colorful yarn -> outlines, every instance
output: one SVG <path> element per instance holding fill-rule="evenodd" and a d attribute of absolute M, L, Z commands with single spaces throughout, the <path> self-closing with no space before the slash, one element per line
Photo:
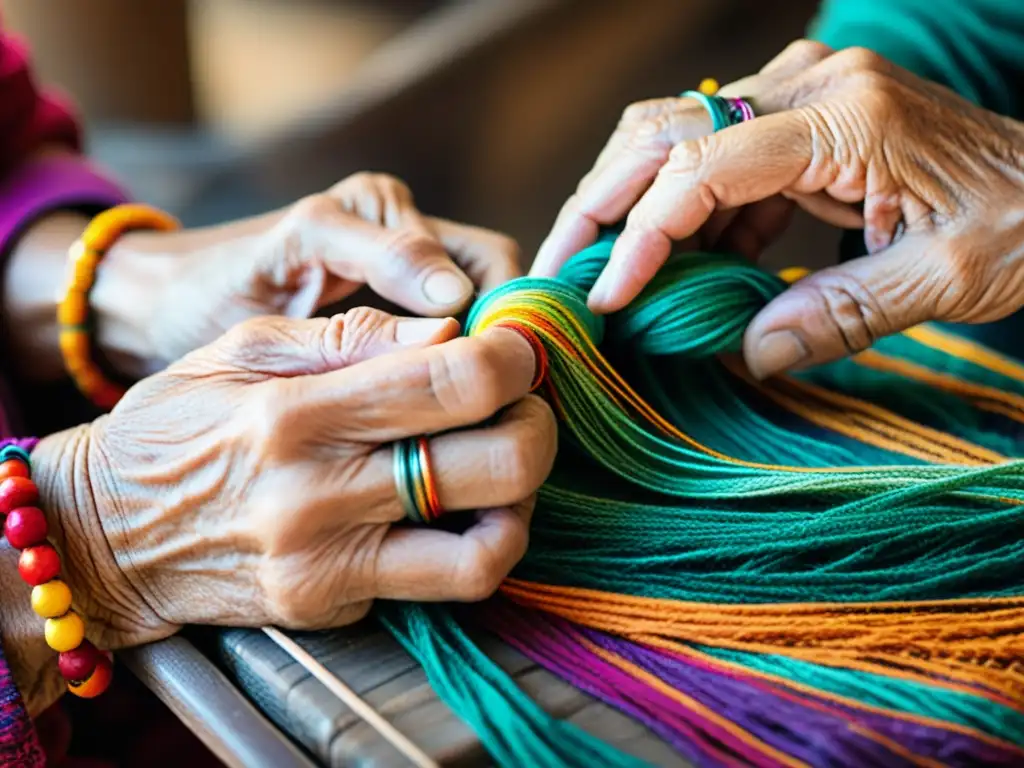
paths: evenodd
<path fill-rule="evenodd" d="M 911 766 L 1024 765 L 1024 461 L 1024 365 L 948 333 L 925 326 L 885 340 L 853 359 L 758 385 L 736 361 L 744 330 L 757 311 L 787 287 L 785 281 L 735 257 L 698 253 L 676 255 L 634 303 L 620 313 L 598 318 L 586 309 L 586 295 L 611 252 L 612 233 L 568 263 L 557 279 L 523 278 L 481 297 L 467 321 L 468 335 L 499 325 L 514 328 L 546 351 L 542 391 L 562 421 L 560 453 L 553 474 L 540 493 L 527 555 L 493 601 L 458 614 L 443 606 L 386 605 L 379 608 L 385 623 L 419 660 L 440 696 L 472 725 L 500 765 L 630 765 L 636 761 L 545 713 L 473 644 L 462 625 L 484 626 L 536 662 L 636 719 L 690 761 L 706 766 Z"/>

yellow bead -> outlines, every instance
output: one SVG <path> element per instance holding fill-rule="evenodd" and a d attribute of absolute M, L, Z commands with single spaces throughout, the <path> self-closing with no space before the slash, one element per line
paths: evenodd
<path fill-rule="evenodd" d="M 94 250 L 82 249 L 73 259 L 71 266 L 71 276 L 69 289 L 88 292 L 94 282 L 95 272 L 100 260 L 100 254 Z"/>
<path fill-rule="evenodd" d="M 792 267 L 781 270 L 777 275 L 786 283 L 792 284 L 802 279 L 810 274 L 810 270 L 802 267 Z"/>
<path fill-rule="evenodd" d="M 34 587 L 31 594 L 31 604 L 34 611 L 43 618 L 51 618 L 63 616 L 71 608 L 72 596 L 69 587 L 63 582 L 59 580 L 54 580 Z"/>
<path fill-rule="evenodd" d="M 48 618 L 45 623 L 44 632 L 46 641 L 50 648 L 58 652 L 63 652 L 72 650 L 81 644 L 85 635 L 85 623 L 78 614 L 73 611 L 69 611 L 65 614 L 57 618 Z"/>
<path fill-rule="evenodd" d="M 709 96 L 715 95 L 719 89 L 719 84 L 714 78 L 706 78 L 698 85 L 698 91 L 703 94 Z"/>
<path fill-rule="evenodd" d="M 86 292 L 70 289 L 58 306 L 58 323 L 67 326 L 77 326 L 85 323 L 88 313 L 88 302 Z"/>
<path fill-rule="evenodd" d="M 67 360 L 74 359 L 86 359 L 89 347 L 89 339 L 87 334 L 81 331 L 65 330 L 60 332 L 59 339 L 59 345 L 62 353 Z"/>

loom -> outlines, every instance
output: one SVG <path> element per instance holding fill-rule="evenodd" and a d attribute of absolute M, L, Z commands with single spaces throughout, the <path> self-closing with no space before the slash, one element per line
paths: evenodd
<path fill-rule="evenodd" d="M 750 380 L 736 356 L 748 321 L 788 283 L 736 257 L 702 253 L 677 254 L 627 310 L 602 318 L 586 310 L 586 294 L 611 252 L 613 232 L 569 261 L 556 279 L 521 278 L 479 299 L 465 327 L 470 336 L 497 325 L 517 329 L 542 350 L 543 392 L 560 420 L 560 450 L 552 476 L 540 492 L 527 556 L 491 601 L 475 606 L 380 604 L 378 618 L 422 665 L 437 694 L 474 729 L 501 766 L 630 766 L 643 764 L 571 724 L 549 716 L 474 644 L 465 628 L 482 627 L 565 680 L 635 718 L 697 766 L 1024 766 L 1024 462 L 1018 461 L 1024 439 L 1024 366 L 937 327 L 920 327 L 882 341 L 854 358 L 762 384 Z"/>

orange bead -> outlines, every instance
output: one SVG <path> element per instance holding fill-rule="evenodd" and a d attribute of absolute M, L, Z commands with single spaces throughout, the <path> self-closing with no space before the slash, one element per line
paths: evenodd
<path fill-rule="evenodd" d="M 20 477 L 27 478 L 30 476 L 28 466 L 18 459 L 10 459 L 0 464 L 0 482 L 11 477 Z"/>
<path fill-rule="evenodd" d="M 88 360 L 81 367 L 75 370 L 71 370 L 69 366 L 69 371 L 73 376 L 77 385 L 81 391 L 89 396 L 93 396 L 105 383 L 105 378 L 100 370 Z"/>
<path fill-rule="evenodd" d="M 79 684 L 68 683 L 68 691 L 81 698 L 90 699 L 100 695 L 108 688 L 111 682 L 113 673 L 113 665 L 109 658 L 101 654 L 95 669 L 88 679 Z"/>

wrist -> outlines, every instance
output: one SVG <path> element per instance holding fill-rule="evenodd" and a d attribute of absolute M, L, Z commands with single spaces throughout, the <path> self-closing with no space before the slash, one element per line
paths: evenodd
<path fill-rule="evenodd" d="M 157 351 L 153 342 L 152 322 L 162 289 L 171 282 L 176 266 L 176 259 L 159 246 L 167 236 L 161 232 L 138 230 L 123 233 L 105 255 L 96 270 L 95 281 L 90 296 L 90 310 L 94 320 L 96 349 L 117 372 L 133 380 L 141 379 L 162 369 L 168 362 Z"/>
<path fill-rule="evenodd" d="M 102 435 L 111 417 L 103 417 L 95 422 L 52 435 L 40 441 L 32 453 L 32 477 L 39 490 L 40 506 L 47 518 L 50 542 L 61 556 L 62 578 L 68 585 L 74 598 L 74 607 L 86 621 L 89 640 L 98 647 L 110 650 L 162 638 L 177 629 L 161 621 L 131 580 L 132 558 L 123 554 L 125 534 L 122 505 L 127 501 L 118 493 L 116 472 L 104 455 Z"/>

